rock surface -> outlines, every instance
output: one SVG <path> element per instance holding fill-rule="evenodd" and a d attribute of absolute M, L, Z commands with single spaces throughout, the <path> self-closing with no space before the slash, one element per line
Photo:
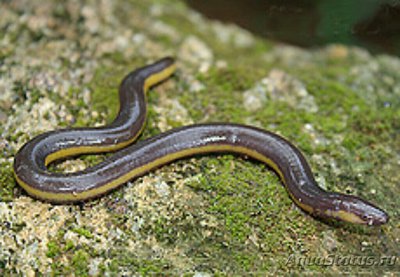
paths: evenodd
<path fill-rule="evenodd" d="M 207 20 L 177 0 L 30 1 L 16 0 L 0 2 L 0 275 L 71 274 L 79 275 L 188 274 L 207 276 L 216 273 L 241 275 L 245 273 L 266 274 L 273 272 L 285 273 L 305 270 L 314 273 L 367 272 L 373 275 L 400 270 L 400 261 L 392 261 L 400 251 L 399 205 L 400 161 L 400 61 L 397 57 L 375 56 L 362 49 L 336 45 L 310 51 L 264 41 L 237 27 Z M 198 122 L 227 121 L 254 125 L 279 133 L 295 143 L 307 156 L 323 188 L 359 195 L 378 204 L 388 211 L 393 220 L 381 228 L 370 228 L 334 223 L 325 224 L 306 215 L 293 205 L 276 175 L 267 167 L 254 161 L 230 155 L 203 156 L 176 162 L 134 180 L 105 197 L 80 205 L 53 205 L 32 199 L 15 182 L 12 171 L 13 156 L 22 145 L 37 134 L 60 127 L 97 126 L 110 122 L 117 109 L 117 90 L 120 80 L 131 70 L 167 55 L 176 56 L 179 70 L 173 78 L 150 91 L 148 121 L 142 139 L 175 127 Z M 99 155 L 80 157 L 53 165 L 52 170 L 77 171 L 96 163 L 106 157 Z M 380 264 L 343 262 L 344 257 L 371 257 Z M 333 265 L 322 264 L 328 257 L 337 257 Z"/>

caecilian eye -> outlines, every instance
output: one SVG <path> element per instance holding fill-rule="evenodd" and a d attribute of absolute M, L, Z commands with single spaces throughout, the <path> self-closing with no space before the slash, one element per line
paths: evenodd
<path fill-rule="evenodd" d="M 368 215 L 362 215 L 361 217 L 364 221 L 368 221 L 370 219 Z"/>

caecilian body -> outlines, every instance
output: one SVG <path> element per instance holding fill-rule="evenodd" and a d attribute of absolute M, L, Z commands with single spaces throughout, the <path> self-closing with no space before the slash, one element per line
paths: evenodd
<path fill-rule="evenodd" d="M 146 92 L 148 88 L 168 78 L 175 70 L 175 64 L 172 58 L 166 58 L 136 70 L 127 75 L 122 82 L 119 89 L 120 105 L 119 113 L 112 123 L 104 127 L 64 129 L 47 132 L 34 138 L 23 146 L 15 156 L 14 171 L 17 182 L 31 195 L 36 198 L 56 203 L 72 203 L 98 197 L 114 189 L 132 179 L 160 166 L 178 159 L 198 154 L 221 152 L 235 153 L 248 156 L 265 163 L 277 172 L 292 200 L 301 208 L 307 212 L 318 217 L 332 218 L 358 224 L 379 225 L 388 222 L 388 215 L 378 207 L 358 197 L 344 194 L 326 191 L 319 187 L 306 160 L 300 151 L 291 143 L 277 134 L 261 129 L 245 125 L 225 123 L 197 124 L 174 129 L 145 140 L 133 143 L 144 128 L 146 117 Z M 48 164 L 59 159 L 84 153 L 95 153 L 116 151 L 103 162 L 79 172 L 66 174 L 50 172 L 47 168 Z"/>

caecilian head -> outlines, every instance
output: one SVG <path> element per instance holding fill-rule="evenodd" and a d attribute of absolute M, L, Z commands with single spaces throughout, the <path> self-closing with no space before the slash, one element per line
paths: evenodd
<path fill-rule="evenodd" d="M 366 201 L 354 196 L 339 194 L 335 194 L 335 196 L 331 197 L 331 205 L 329 205 L 329 208 L 321 210 L 319 213 L 320 216 L 330 218 L 334 218 L 343 221 L 357 224 L 374 225 L 381 225 L 386 223 L 389 221 L 389 217 L 386 212 L 372 204 Z"/>

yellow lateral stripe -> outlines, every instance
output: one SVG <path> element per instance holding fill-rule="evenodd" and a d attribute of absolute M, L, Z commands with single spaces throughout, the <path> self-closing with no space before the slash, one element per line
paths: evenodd
<path fill-rule="evenodd" d="M 359 217 L 353 213 L 342 210 L 336 211 L 326 210 L 325 213 L 327 215 L 334 218 L 338 218 L 345 221 L 350 222 L 361 224 L 366 223 L 366 222 Z"/>
<path fill-rule="evenodd" d="M 157 73 L 153 74 L 147 78 L 146 79 L 144 83 L 144 91 L 146 92 L 149 88 L 150 87 L 166 79 L 175 72 L 176 69 L 176 65 L 175 64 L 171 64 L 171 65 L 167 67 L 161 71 Z"/>
<path fill-rule="evenodd" d="M 109 152 L 115 151 L 125 147 L 130 144 L 134 142 L 141 133 L 144 128 L 144 124 L 141 129 L 137 133 L 134 137 L 129 140 L 117 144 L 105 146 L 97 145 L 99 146 L 83 146 L 66 148 L 52 153 L 45 157 L 45 166 L 47 166 L 54 161 L 68 157 L 75 156 L 82 154 L 89 154 Z"/>
<path fill-rule="evenodd" d="M 178 159 L 197 154 L 213 152 L 232 152 L 247 155 L 263 162 L 272 167 L 282 178 L 285 183 L 283 176 L 278 167 L 273 161 L 261 154 L 253 150 L 239 146 L 225 145 L 210 145 L 207 146 L 183 150 L 182 151 L 167 155 L 145 165 L 141 167 L 135 168 L 126 174 L 110 182 L 99 187 L 96 187 L 92 189 L 74 193 L 56 193 L 35 188 L 24 182 L 16 176 L 18 183 L 30 194 L 40 199 L 51 200 L 57 202 L 66 202 L 79 201 L 95 197 L 103 194 L 150 170 Z M 301 207 L 305 206 L 304 203 Z"/>

